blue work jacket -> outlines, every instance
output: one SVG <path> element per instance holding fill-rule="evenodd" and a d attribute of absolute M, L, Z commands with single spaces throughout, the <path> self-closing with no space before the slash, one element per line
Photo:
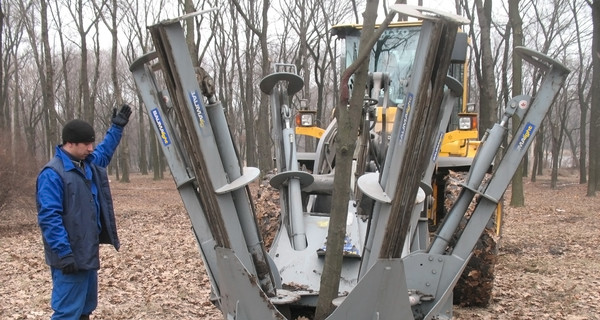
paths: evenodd
<path fill-rule="evenodd" d="M 61 258 L 73 254 L 79 270 L 92 270 L 99 269 L 99 243 L 111 244 L 118 250 L 120 245 L 117 233 L 116 224 L 109 184 L 108 175 L 106 169 L 121 139 L 123 128 L 112 124 L 104 139 L 84 161 L 84 171 L 76 166 L 60 145 L 56 147 L 56 154 L 44 167 L 38 176 L 36 189 L 36 198 L 38 213 L 38 223 L 41 230 L 44 246 L 46 263 L 52 267 L 61 268 Z"/>

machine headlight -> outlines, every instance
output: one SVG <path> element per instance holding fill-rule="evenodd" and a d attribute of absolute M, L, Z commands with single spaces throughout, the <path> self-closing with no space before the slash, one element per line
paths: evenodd
<path fill-rule="evenodd" d="M 300 110 L 296 115 L 296 126 L 303 127 L 311 127 L 315 125 L 314 123 L 315 121 L 316 111 Z"/>
<path fill-rule="evenodd" d="M 466 107 L 466 111 L 469 113 L 475 113 L 476 109 L 475 103 L 468 103 Z"/>
<path fill-rule="evenodd" d="M 312 114 L 302 114 L 301 119 L 301 126 L 312 126 L 313 124 L 313 119 Z"/>
<path fill-rule="evenodd" d="M 460 117 L 459 120 L 459 129 L 462 130 L 469 130 L 472 128 L 472 124 L 471 117 Z"/>

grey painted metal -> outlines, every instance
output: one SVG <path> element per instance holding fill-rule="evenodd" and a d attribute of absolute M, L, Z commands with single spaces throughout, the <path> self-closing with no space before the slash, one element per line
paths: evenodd
<path fill-rule="evenodd" d="M 414 93 L 420 90 L 419 86 L 424 76 L 423 71 L 426 65 L 427 51 L 427 46 L 433 31 L 434 23 L 430 21 L 425 20 L 422 25 L 417 48 L 418 55 L 416 54 L 412 69 L 414 70 L 411 76 L 411 80 L 407 92 L 408 92 L 402 112 L 397 112 L 395 118 L 393 127 L 386 155 L 384 166 L 380 175 L 380 184 L 384 192 L 391 198 L 395 192 L 397 179 L 399 174 L 401 163 L 398 163 L 402 157 L 405 147 L 403 143 L 405 133 L 411 129 L 412 117 L 414 113 L 411 109 Z M 361 271 L 361 277 L 365 274 L 372 265 L 377 261 L 385 233 L 384 230 L 390 217 L 391 211 L 391 203 L 376 202 L 373 211 L 371 225 L 365 246 Z"/>
<path fill-rule="evenodd" d="M 438 156 L 437 161 L 437 165 L 439 168 L 450 167 L 468 167 L 472 164 L 473 158 L 465 157 Z"/>
<path fill-rule="evenodd" d="M 290 179 L 295 179 L 299 181 L 301 187 L 303 188 L 311 186 L 315 182 L 316 177 L 305 171 L 301 171 L 295 170 L 297 171 L 286 171 L 278 174 L 274 176 L 269 180 L 269 184 L 274 188 L 278 189 L 286 186 Z"/>
<path fill-rule="evenodd" d="M 238 320 L 275 319 L 287 319 L 273 305 L 269 297 L 258 287 L 256 279 L 244 266 L 240 261 L 237 254 L 229 248 L 216 247 L 218 267 L 221 271 L 218 281 L 223 291 L 228 296 L 221 300 L 219 306 L 225 317 Z"/>
<path fill-rule="evenodd" d="M 388 260 L 380 260 L 372 266 L 359 283 L 327 319 L 332 320 L 363 319 L 400 319 L 405 320 L 414 319 L 409 302 L 408 290 L 405 277 L 405 268 L 401 259 L 390 259 Z"/>
<path fill-rule="evenodd" d="M 455 79 L 447 75 L 446 81 L 449 89 L 445 92 L 440 111 L 442 114 L 440 117 L 440 124 L 436 136 L 436 140 L 435 147 L 424 175 L 423 178 L 422 183 L 428 185 L 431 190 L 431 177 L 438 161 L 438 157 L 441 146 L 449 121 L 453 109 L 462 94 L 462 85 Z"/>
<path fill-rule="evenodd" d="M 488 170 L 492 164 L 496 155 L 508 132 L 508 120 L 520 109 L 526 109 L 529 104 L 523 102 L 527 97 L 519 96 L 515 99 L 511 99 L 506 108 L 503 117 L 500 122 L 494 125 L 486 134 L 483 139 L 479 150 L 475 158 L 472 162 L 472 167 L 459 196 L 447 216 L 442 226 L 435 235 L 431 246 L 428 252 L 442 254 L 445 250 L 450 240 L 457 228 L 475 195 L 480 193 L 479 189 Z"/>
<path fill-rule="evenodd" d="M 327 174 L 333 172 L 331 160 L 332 155 L 335 155 L 335 151 L 332 147 L 334 144 L 334 140 L 337 133 L 337 118 L 334 118 L 330 123 L 323 134 L 317 145 L 315 156 L 314 170 L 316 174 Z"/>
<path fill-rule="evenodd" d="M 275 140 L 275 143 L 281 147 L 281 154 L 282 158 L 277 157 L 279 173 L 273 178 L 278 182 L 280 193 L 286 194 L 287 215 L 289 223 L 288 226 L 292 243 L 295 250 L 304 250 L 307 246 L 307 238 L 304 224 L 301 189 L 301 177 L 308 175 L 298 171 L 298 164 L 294 120 L 289 103 L 291 94 L 298 92 L 302 87 L 304 80 L 294 73 L 286 72 L 276 72 L 262 79 L 260 86 L 263 92 L 271 95 L 272 109 L 275 113 L 270 114 L 275 127 L 281 128 L 281 134 L 274 135 L 281 140 Z M 295 66 L 280 64 L 276 67 L 289 68 L 295 71 Z M 280 183 L 285 177 L 286 183 Z M 290 175 L 289 171 L 295 173 Z M 306 178 L 302 179 L 306 183 Z"/>
<path fill-rule="evenodd" d="M 301 185 L 300 180 L 292 176 L 288 180 L 287 188 L 283 188 L 288 192 L 288 200 L 292 241 L 294 245 L 294 250 L 302 250 L 306 248 L 307 244 L 307 238 L 303 219 L 304 211 L 302 205 Z M 288 146 L 285 151 L 288 156 L 291 165 L 290 169 L 293 171 L 297 171 L 298 167 L 295 155 L 295 135 L 292 130 L 293 128 L 284 129 L 284 138 L 287 138 L 289 143 L 284 143 L 284 146 Z"/>
<path fill-rule="evenodd" d="M 441 17 L 455 24 L 460 25 L 468 24 L 471 21 L 462 16 L 450 13 L 446 11 L 433 8 L 424 7 L 404 4 L 393 4 L 389 6 L 392 10 L 412 17 L 417 18 L 424 20 L 434 19 L 437 17 Z"/>
<path fill-rule="evenodd" d="M 246 185 L 257 176 L 257 168 L 242 169 L 220 103 L 213 101 L 205 108 L 199 87 L 178 18 L 149 27 L 158 50 L 136 60 L 130 68 L 150 116 L 194 229 L 218 305 L 226 319 L 286 319 L 275 306 L 316 306 L 324 259 L 316 254 L 325 245 L 329 217 L 301 208 L 301 192 L 315 192 L 310 198 L 314 203 L 316 195 L 330 196 L 327 190 L 332 184 L 332 169 L 326 161 L 335 151 L 329 148 L 336 133 L 335 123 L 325 131 L 315 155 L 315 177 L 299 170 L 289 98 L 303 87 L 297 77 L 275 73 L 261 82 L 261 89 L 271 97 L 278 174 L 273 182 L 281 191 L 283 223 L 267 256 L 254 219 L 254 211 Z M 394 130 L 381 176 L 363 176 L 368 191 L 377 202 L 369 235 L 367 221 L 358 217 L 354 201 L 348 203 L 346 228 L 349 241 L 358 248 L 366 241 L 364 249 L 358 256 L 344 257 L 336 311 L 327 319 L 446 319 L 452 316 L 452 290 L 470 257 L 473 248 L 534 136 L 550 104 L 562 85 L 569 71 L 559 63 L 534 51 L 518 47 L 515 52 L 536 66 L 547 69 L 546 79 L 531 106 L 527 96 L 514 97 L 501 122 L 486 134 L 459 199 L 449 214 L 451 222 L 444 224 L 428 251 L 423 251 L 425 239 L 421 214 L 425 193 L 414 185 L 414 201 L 406 219 L 408 233 L 401 239 L 402 257 L 382 258 L 378 252 L 385 238 L 379 234 L 384 233 L 401 185 L 401 166 L 419 167 L 421 174 L 431 174 L 430 166 L 398 162 L 407 151 L 403 135 L 411 134 L 410 108 L 414 106 L 408 101 L 402 113 L 397 113 Z M 439 90 L 441 75 L 424 71 L 426 61 L 419 57 L 434 55 L 436 63 L 451 50 L 436 51 L 427 47 L 452 37 L 438 34 L 440 26 L 454 28 L 464 21 L 454 16 L 445 16 L 434 10 L 419 11 L 425 13 L 414 75 L 408 92 L 413 94 L 415 106 L 429 88 L 428 83 L 435 82 L 433 91 Z M 521 134 L 513 139 L 486 188 L 480 185 L 506 130 L 506 123 L 512 114 L 522 115 Z M 447 240 L 465 211 L 462 198 L 471 200 L 478 193 L 482 198 L 452 252 L 446 252 Z M 163 72 L 173 78 L 167 83 L 168 95 L 159 88 L 154 73 L 157 59 Z M 444 120 L 443 109 L 452 104 L 455 95 L 448 93 L 442 99 L 434 117 L 441 124 Z M 208 215 L 216 213 L 224 229 L 216 228 Z M 424 160 L 431 160 L 437 153 L 432 141 L 432 154 Z M 393 6 L 413 13 L 414 8 Z M 304 235 L 294 239 L 300 229 Z M 450 83 L 450 89 L 456 89 L 455 83 Z"/>
<path fill-rule="evenodd" d="M 428 228 L 428 224 L 423 225 L 418 223 L 422 214 L 427 211 L 424 208 L 426 194 L 423 189 L 419 186 L 415 201 L 410 218 L 407 222 L 409 224 L 407 233 L 404 242 L 404 248 L 402 249 L 401 258 L 407 255 L 411 252 L 412 244 L 412 240 L 414 239 L 414 235 L 422 231 L 417 232 L 418 227 L 424 228 Z M 424 231 L 428 229 L 422 230 Z"/>
<path fill-rule="evenodd" d="M 364 174 L 358 178 L 357 183 L 358 188 L 368 197 L 382 203 L 390 204 L 392 200 L 384 190 L 379 182 L 380 180 L 380 175 L 381 174 L 374 172 Z"/>
<path fill-rule="evenodd" d="M 292 113 L 288 103 L 290 99 L 289 92 L 296 91 L 299 77 L 292 73 L 278 73 L 277 68 L 275 73 L 264 78 L 261 82 L 261 90 L 271 95 L 273 129 L 281 131 L 272 135 L 280 149 L 276 160 L 279 173 L 270 179 L 271 185 L 279 189 L 285 200 L 282 204 L 282 212 L 288 212 L 270 249 L 269 253 L 278 269 L 282 286 L 301 296 L 301 300 L 293 303 L 297 305 L 315 307 L 320 287 L 320 279 L 323 268 L 324 258 L 319 256 L 318 252 L 325 249 L 329 217 L 325 215 L 313 215 L 303 210 L 301 188 L 309 189 L 313 188 L 317 194 L 327 194 L 324 189 L 331 189 L 333 181 L 331 173 L 324 167 L 321 172 L 315 167 L 318 174 L 312 175 L 298 170 L 297 150 Z M 347 233 L 350 243 L 358 248 L 363 244 L 366 227 L 366 222 L 356 218 L 356 209 L 352 201 L 348 204 Z M 342 277 L 339 290 L 341 294 L 346 294 L 352 290 L 358 281 L 358 271 L 361 261 L 355 257 L 346 257 L 343 262 Z M 327 157 L 326 144 L 336 131 L 330 127 L 320 141 L 322 153 L 317 153 L 315 158 Z"/>
<path fill-rule="evenodd" d="M 192 172 L 187 169 L 186 161 L 173 128 L 169 115 L 161 110 L 168 110 L 164 96 L 157 86 L 156 80 L 151 70 L 150 64 L 154 62 L 157 56 L 155 52 L 151 52 L 135 60 L 130 68 L 142 99 L 150 117 L 159 140 L 159 144 L 167 161 L 174 180 L 192 224 L 198 242 L 205 267 L 213 289 L 213 294 L 219 296 L 219 289 L 215 279 L 219 271 L 216 264 L 216 256 L 213 249 L 216 243 L 212 235 L 196 193 L 195 178 Z"/>
<path fill-rule="evenodd" d="M 432 192 L 431 179 L 434 170 L 438 162 L 438 157 L 444 135 L 453 109 L 462 93 L 462 86 L 456 79 L 447 76 L 446 83 L 449 89 L 444 93 L 444 97 L 441 104 L 441 110 L 440 123 L 436 137 L 436 142 L 427 167 L 423 176 L 421 183 L 421 189 L 425 190 L 426 197 L 431 197 Z M 411 219 L 411 227 L 409 247 L 404 250 L 404 256 L 412 251 L 426 250 L 429 246 L 429 222 L 427 216 L 427 210 L 422 210 L 419 212 L 413 212 L 413 216 Z M 420 207 L 427 208 L 428 203 Z"/>
<path fill-rule="evenodd" d="M 300 188 L 316 188 L 317 194 L 326 194 L 325 188 L 331 190 L 333 181 L 331 174 L 324 169 L 321 174 L 312 175 L 298 170 L 297 149 L 291 111 L 285 102 L 289 101 L 288 93 L 290 84 L 296 87 L 299 77 L 292 73 L 277 74 L 277 72 L 264 78 L 261 82 L 261 90 L 271 95 L 273 129 L 280 128 L 280 133 L 273 133 L 276 145 L 281 146 L 276 160 L 279 173 L 270 179 L 270 184 L 281 191 L 279 196 L 286 199 L 282 204 L 282 212 L 288 212 L 287 224 L 285 217 L 278 233 L 270 249 L 269 253 L 278 269 L 282 285 L 301 296 L 301 300 L 293 304 L 315 307 L 319 290 L 324 258 L 318 256 L 317 252 L 323 249 L 326 241 L 329 216 L 306 214 L 302 207 Z M 339 289 L 342 294 L 351 291 L 356 284 L 360 262 L 357 258 L 345 258 L 343 263 L 342 278 Z M 349 238 L 356 247 L 361 245 L 366 224 L 355 217 L 356 210 L 351 202 L 348 206 L 347 230 Z M 335 130 L 330 126 L 320 141 L 322 153 L 316 153 L 317 158 L 327 157 L 327 151 L 323 144 L 332 139 Z M 298 91 L 297 87 L 291 91 Z"/>
<path fill-rule="evenodd" d="M 298 92 L 303 88 L 304 84 L 303 79 L 296 74 L 295 70 L 295 66 L 291 65 L 283 64 L 276 64 L 275 69 L 276 72 L 266 76 L 261 80 L 260 85 L 261 91 L 267 94 L 271 94 L 277 85 L 282 81 L 287 82 L 287 86 L 286 91 L 289 96 L 291 96 Z M 295 72 L 277 72 L 280 67 L 283 68 L 289 68 Z"/>
<path fill-rule="evenodd" d="M 483 191 L 482 198 L 465 229 L 464 233 L 474 236 L 482 232 L 495 207 L 494 203 L 500 199 L 508 186 L 523 157 L 526 153 L 551 105 L 562 87 L 570 70 L 557 61 L 547 56 L 529 49 L 518 47 L 515 52 L 523 57 L 523 59 L 546 71 L 545 78 L 541 85 L 539 90 L 525 114 L 517 131 L 518 135 L 514 136 L 502 159 L 496 168 L 491 179 Z M 464 256 L 471 251 L 476 241 L 468 237 L 461 237 L 454 248 L 453 255 Z"/>
<path fill-rule="evenodd" d="M 294 249 L 287 236 L 287 226 L 283 224 L 269 251 L 269 253 L 278 269 L 282 280 L 282 286 L 286 288 L 293 288 L 294 292 L 303 296 L 298 305 L 316 306 L 316 297 L 320 290 L 320 280 L 323 268 L 324 258 L 317 255 L 318 251 L 323 248 L 326 241 L 329 223 L 329 216 L 304 214 L 302 223 L 306 226 L 307 247 L 300 251 Z M 353 290 L 358 282 L 358 272 L 360 265 L 360 259 L 356 257 L 344 257 L 339 290 L 341 296 Z M 353 244 L 360 248 L 366 231 L 366 222 L 355 217 L 356 209 L 351 201 L 348 205 L 348 217 L 346 227 L 347 233 Z"/>
<path fill-rule="evenodd" d="M 411 254 L 403 259 L 405 265 L 407 286 L 410 290 L 416 290 L 420 296 L 420 303 L 412 307 L 415 319 L 433 319 L 442 315 L 451 317 L 452 313 L 452 302 L 447 300 L 452 296 L 452 291 L 466 265 L 463 260 L 455 256 L 431 254 L 422 252 L 417 252 Z M 445 271 L 450 269 L 457 272 L 451 273 Z"/>
<path fill-rule="evenodd" d="M 506 189 L 533 139 L 548 110 L 565 81 L 569 71 L 565 66 L 555 60 L 540 53 L 524 48 L 516 48 L 515 52 L 538 67 L 545 73 L 545 77 L 536 96 L 530 106 L 526 103 L 527 97 L 519 96 L 510 102 L 502 119 L 487 134 L 473 162 L 468 178 L 457 200 L 447 216 L 448 221 L 443 224 L 439 234 L 433 241 L 428 253 L 433 257 L 446 253 L 448 244 L 448 239 L 454 232 L 465 212 L 468 205 L 476 194 L 481 195 L 476 207 L 454 247 L 449 249 L 448 255 L 454 263 L 443 268 L 441 279 L 448 287 L 445 291 L 443 285 L 438 289 L 427 316 L 431 319 L 438 311 L 437 306 L 443 305 L 450 296 L 450 292 L 455 282 L 454 278 L 461 273 L 471 256 L 476 243 L 496 209 L 498 203 Z M 485 184 L 481 183 L 486 172 L 504 137 L 507 133 L 508 120 L 518 109 L 523 115 L 517 134 L 513 137 L 501 160 L 495 167 L 491 179 Z"/>
<path fill-rule="evenodd" d="M 257 168 L 241 169 L 220 103 L 213 101 L 204 109 L 203 99 L 179 21 L 175 19 L 168 23 L 162 22 L 149 28 L 158 51 L 139 58 L 130 67 L 141 95 L 148 110 L 175 181 L 192 223 L 213 288 L 213 295 L 220 306 L 230 306 L 238 303 L 231 300 L 231 283 L 222 281 L 241 278 L 254 285 L 247 288 L 249 296 L 276 296 L 275 289 L 276 285 L 270 270 L 273 262 L 265 252 L 255 220 L 253 208 L 246 185 L 258 176 Z M 162 92 L 154 76 L 157 63 L 170 81 L 166 83 L 169 95 Z M 222 267 L 224 255 L 218 256 L 216 251 L 225 244 L 232 246 L 226 249 L 230 261 L 237 261 L 236 269 Z M 216 210 L 225 229 L 218 230 L 207 216 L 209 209 L 214 216 Z M 267 298 L 262 307 L 254 306 L 263 312 L 268 309 L 270 314 L 279 314 Z M 217 207 L 206 208 L 206 196 L 212 197 Z M 215 231 L 219 232 L 220 241 L 215 240 Z M 246 313 L 253 319 L 254 311 Z M 221 284 L 228 288 L 221 292 Z M 232 310 L 222 309 L 227 314 Z M 190 140 L 198 142 L 190 144 Z"/>
<path fill-rule="evenodd" d="M 417 221 L 420 214 L 408 198 L 414 199 L 418 191 L 418 185 L 428 164 L 412 163 L 404 163 L 411 155 L 405 150 L 416 148 L 409 142 L 414 140 L 415 134 L 422 134 L 428 137 L 434 136 L 440 126 L 443 81 L 446 77 L 445 72 L 449 64 L 451 50 L 446 50 L 448 46 L 453 45 L 457 29 L 461 23 L 456 23 L 455 18 L 442 15 L 428 16 L 421 17 L 425 19 L 422 24 L 413 65 L 411 77 L 407 90 L 407 96 L 402 112 L 397 112 L 383 168 L 380 174 L 380 183 L 385 194 L 392 199 L 392 203 L 376 202 L 373 212 L 371 226 L 365 247 L 361 271 L 361 277 L 379 259 L 399 250 L 395 248 L 411 248 L 405 244 L 406 239 L 412 239 L 409 233 L 411 221 Z M 418 161 L 427 162 L 433 151 L 433 143 L 430 151 L 427 142 L 416 147 L 420 158 L 429 152 L 428 156 Z M 428 128 L 413 128 L 413 124 L 424 117 L 431 117 Z M 395 6 L 395 10 L 407 9 L 405 14 L 413 14 L 412 8 L 401 6 Z M 418 180 L 405 176 L 401 176 L 400 172 L 410 172 L 407 167 L 413 168 L 410 177 L 418 177 Z M 440 99 L 436 102 L 433 96 L 438 94 Z M 407 249 L 399 249 L 406 255 Z M 402 207 L 402 211 L 394 211 Z M 434 88 L 429 88 L 433 82 Z M 424 129 L 432 131 L 426 133 Z M 435 71 L 432 65 L 436 65 Z M 396 238 L 400 240 L 389 240 Z"/>
<path fill-rule="evenodd" d="M 275 296 L 275 289 L 273 275 L 269 267 L 268 258 L 258 227 L 255 217 L 254 208 L 250 199 L 250 193 L 246 185 L 258 177 L 260 172 L 258 168 L 244 168 L 245 175 L 243 174 L 238 155 L 235 149 L 223 108 L 220 102 L 216 101 L 206 106 L 207 113 L 212 125 L 218 151 L 226 173 L 232 182 L 216 190 L 216 194 L 224 194 L 226 191 L 231 192 L 231 196 L 234 202 L 235 208 L 247 247 L 253 261 L 261 287 L 268 296 Z"/>
<path fill-rule="evenodd" d="M 230 183 L 223 186 L 214 191 L 218 194 L 223 194 L 231 192 L 247 186 L 251 182 L 255 180 L 260 176 L 260 169 L 253 167 L 243 167 L 243 174 Z"/>
<path fill-rule="evenodd" d="M 314 175 L 331 175 L 333 172 L 332 162 L 330 160 L 335 154 L 335 149 L 330 146 L 334 146 L 334 141 L 337 131 L 337 119 L 334 118 L 328 126 L 318 142 L 314 156 L 313 171 Z M 317 205 L 317 198 L 316 194 L 310 194 L 306 207 L 306 212 L 315 212 Z M 326 180 L 329 178 L 315 178 L 317 182 Z"/>
<path fill-rule="evenodd" d="M 240 259 L 251 273 L 256 275 L 255 267 L 248 249 L 239 220 L 230 218 L 236 216 L 236 208 L 231 194 L 217 194 L 213 192 L 231 181 L 225 171 L 218 149 L 210 120 L 207 115 L 197 77 L 187 46 L 182 26 L 179 22 L 167 23 L 163 22 L 149 27 L 158 56 L 162 72 L 170 76 L 164 77 L 166 86 L 173 102 L 173 108 L 178 121 L 178 127 L 183 145 L 188 153 L 191 160 L 190 166 L 198 181 L 198 194 L 211 229 L 218 246 L 231 247 L 238 254 Z"/>
<path fill-rule="evenodd" d="M 167 24 L 171 24 L 181 22 L 187 19 L 191 18 L 195 18 L 196 16 L 204 14 L 213 12 L 218 10 L 218 8 L 209 8 L 205 10 L 202 10 L 190 13 L 170 19 L 166 19 L 158 23 Z"/>
<path fill-rule="evenodd" d="M 315 195 L 319 194 L 322 195 L 331 195 L 333 190 L 334 174 L 323 174 L 319 175 L 311 175 L 313 183 L 303 186 L 302 191 L 308 194 Z"/>

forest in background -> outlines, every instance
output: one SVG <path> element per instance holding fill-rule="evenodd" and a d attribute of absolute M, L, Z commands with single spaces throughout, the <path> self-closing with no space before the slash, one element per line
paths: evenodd
<path fill-rule="evenodd" d="M 332 108 L 338 104 L 340 43 L 330 32 L 331 26 L 342 23 L 360 23 L 365 1 L 360 1 L 306 0 L 289 3 L 282 1 L 245 1 L 233 0 L 228 2 L 181 0 L 175 4 L 165 0 L 127 1 L 113 0 L 3 0 L 0 5 L 0 131 L 7 138 L 0 141 L 1 178 L 7 182 L 1 196 L 5 199 L 18 190 L 11 185 L 32 186 L 39 166 L 51 157 L 55 145 L 59 143 L 62 124 L 73 118 L 82 118 L 92 123 L 101 136 L 108 126 L 113 109 L 127 102 L 136 110 L 111 168 L 120 180 L 127 181 L 129 172 L 153 173 L 155 178 L 161 178 L 166 167 L 161 158 L 155 134 L 129 71 L 129 65 L 137 58 L 153 49 L 152 40 L 146 26 L 187 13 L 214 8 L 218 10 L 186 20 L 187 39 L 191 54 L 215 81 L 218 99 L 224 103 L 232 135 L 247 166 L 256 166 L 266 173 L 272 166 L 272 149 L 268 123 L 269 116 L 268 97 L 260 92 L 258 84 L 263 77 L 273 71 L 274 64 L 281 62 L 294 64 L 306 85 L 296 97 L 317 112 L 319 122 L 324 128 L 330 120 Z M 470 35 L 470 101 L 479 107 L 481 128 L 487 128 L 496 122 L 510 98 L 519 94 L 535 95 L 541 77 L 514 55 L 512 47 L 521 45 L 543 53 L 560 61 L 572 70 L 564 89 L 555 102 L 537 139 L 524 173 L 533 177 L 545 167 L 551 167 L 553 172 L 564 166 L 579 169 L 580 183 L 589 182 L 588 195 L 596 194 L 599 144 L 593 138 L 600 127 L 599 71 L 594 75 L 593 66 L 599 63 L 598 41 L 593 38 L 594 25 L 598 25 L 599 1 L 585 0 L 536 1 L 532 0 L 456 0 L 451 10 L 471 20 L 464 30 Z M 382 20 L 392 3 L 380 2 Z M 423 5 L 439 8 L 441 2 L 425 1 Z"/>

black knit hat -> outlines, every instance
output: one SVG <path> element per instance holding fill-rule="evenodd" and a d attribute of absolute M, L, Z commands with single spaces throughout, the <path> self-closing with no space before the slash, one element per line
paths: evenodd
<path fill-rule="evenodd" d="M 84 142 L 86 143 L 95 141 L 95 133 L 93 127 L 88 123 L 82 120 L 77 119 L 67 122 L 63 128 L 62 132 L 62 136 L 63 144 L 67 142 L 76 143 Z"/>

